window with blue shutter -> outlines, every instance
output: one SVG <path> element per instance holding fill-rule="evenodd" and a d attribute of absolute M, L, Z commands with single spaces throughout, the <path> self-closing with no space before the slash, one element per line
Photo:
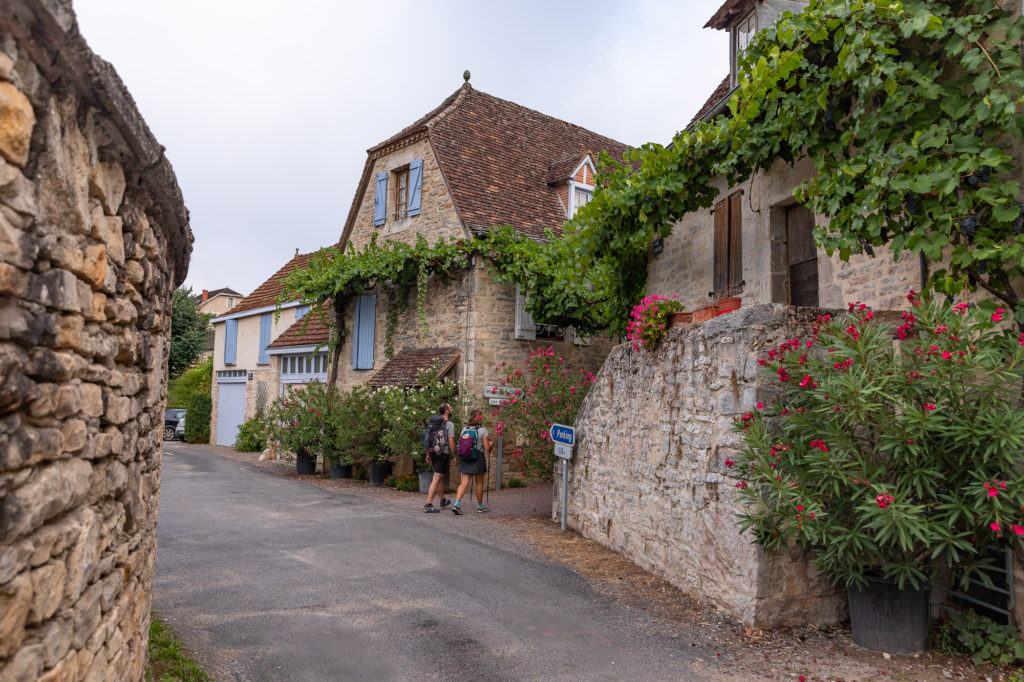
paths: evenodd
<path fill-rule="evenodd" d="M 237 332 L 238 319 L 230 319 L 225 322 L 224 365 L 231 365 L 235 364 L 236 360 Z"/>
<path fill-rule="evenodd" d="M 309 306 L 298 306 L 296 310 L 296 316 L 295 318 L 297 322 L 299 320 L 303 317 L 309 312 L 310 308 Z"/>
<path fill-rule="evenodd" d="M 384 224 L 386 220 L 387 200 L 387 187 L 388 173 L 386 171 L 376 174 L 376 185 L 374 201 L 374 225 L 379 226 Z"/>
<path fill-rule="evenodd" d="M 416 159 L 410 163 L 409 170 L 409 187 L 408 216 L 420 215 L 422 186 L 422 177 L 423 159 Z"/>
<path fill-rule="evenodd" d="M 267 364 L 270 360 L 267 348 L 271 341 L 271 334 L 272 314 L 268 313 L 260 316 L 260 332 L 259 345 L 258 364 Z"/>
<path fill-rule="evenodd" d="M 365 295 L 357 297 L 356 302 L 353 321 L 353 345 L 352 368 L 359 370 L 373 369 L 374 359 L 374 343 L 376 295 Z"/>

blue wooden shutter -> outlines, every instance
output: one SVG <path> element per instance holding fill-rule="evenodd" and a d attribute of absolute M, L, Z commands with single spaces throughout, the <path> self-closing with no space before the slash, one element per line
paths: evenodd
<path fill-rule="evenodd" d="M 419 215 L 421 206 L 422 174 L 423 159 L 416 159 L 410 163 L 409 172 L 409 186 L 408 215 L 411 216 Z"/>
<path fill-rule="evenodd" d="M 385 171 L 377 174 L 376 179 L 376 188 L 374 200 L 374 225 L 379 226 L 384 224 L 386 220 L 387 196 L 387 187 L 388 173 Z"/>
<path fill-rule="evenodd" d="M 375 307 L 376 295 L 365 295 L 357 297 L 354 315 L 353 342 L 353 369 L 373 369 L 374 359 Z"/>
<path fill-rule="evenodd" d="M 225 322 L 224 364 L 229 365 L 235 364 L 236 360 L 237 332 L 238 319 L 230 319 Z"/>
<path fill-rule="evenodd" d="M 310 306 L 298 306 L 296 310 L 296 321 L 300 320 L 303 317 L 309 312 Z"/>
<path fill-rule="evenodd" d="M 268 313 L 260 316 L 260 334 L 259 345 L 258 364 L 264 364 L 269 363 L 269 355 L 267 351 L 267 347 L 270 343 L 271 339 L 271 333 L 272 315 Z"/>

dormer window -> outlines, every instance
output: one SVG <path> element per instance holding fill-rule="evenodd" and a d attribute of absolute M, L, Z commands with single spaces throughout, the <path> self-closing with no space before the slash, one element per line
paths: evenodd
<path fill-rule="evenodd" d="M 738 84 L 738 57 L 748 47 L 758 30 L 757 11 L 751 11 L 746 16 L 735 23 L 731 30 L 731 86 L 735 88 Z"/>
<path fill-rule="evenodd" d="M 593 189 L 585 186 L 578 185 L 574 185 L 574 188 L 572 200 L 572 208 L 570 213 L 570 217 L 574 216 L 577 210 L 589 202 L 593 196 Z"/>

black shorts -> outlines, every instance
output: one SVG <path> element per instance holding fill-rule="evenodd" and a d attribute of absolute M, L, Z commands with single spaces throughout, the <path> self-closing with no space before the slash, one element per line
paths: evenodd
<path fill-rule="evenodd" d="M 431 457 L 432 461 L 432 469 L 434 473 L 443 474 L 448 472 L 450 455 L 442 453 L 440 454 L 435 454 Z"/>

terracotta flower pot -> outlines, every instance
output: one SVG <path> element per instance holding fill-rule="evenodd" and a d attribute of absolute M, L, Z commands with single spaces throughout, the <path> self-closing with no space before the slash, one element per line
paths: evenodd
<path fill-rule="evenodd" d="M 693 320 L 693 313 L 686 311 L 677 311 L 670 316 L 671 326 L 674 326 L 691 323 Z"/>
<path fill-rule="evenodd" d="M 717 314 L 717 306 L 711 305 L 693 313 L 693 322 L 704 322 L 714 318 Z"/>
<path fill-rule="evenodd" d="M 718 315 L 724 314 L 736 310 L 740 308 L 742 299 L 739 297 L 727 297 L 719 300 L 718 307 Z"/>

